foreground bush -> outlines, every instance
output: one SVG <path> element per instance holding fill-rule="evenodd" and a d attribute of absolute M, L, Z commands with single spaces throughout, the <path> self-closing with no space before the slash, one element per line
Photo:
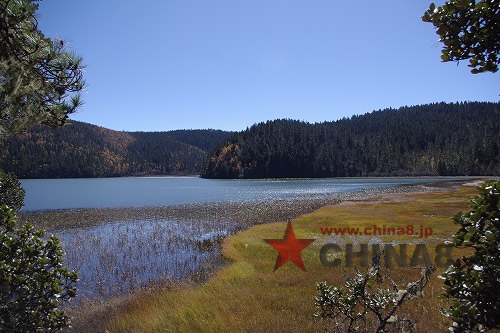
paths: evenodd
<path fill-rule="evenodd" d="M 25 194 L 24 189 L 21 188 L 20 183 L 16 176 L 11 173 L 6 173 L 0 169 L 0 205 L 4 204 L 10 208 L 16 211 L 20 210 L 24 204 L 24 196 Z"/>
<path fill-rule="evenodd" d="M 60 308 L 61 302 L 76 296 L 76 290 L 73 286 L 77 279 L 77 273 L 68 271 L 63 265 L 63 252 L 57 237 L 52 236 L 45 241 L 43 230 L 36 230 L 33 226 L 26 224 L 21 227 L 16 227 L 15 216 L 15 211 L 3 204 L 0 208 L 0 332 L 54 332 L 68 325 L 69 319 Z"/>
<path fill-rule="evenodd" d="M 445 315 L 453 320 L 451 331 L 456 332 L 484 331 L 488 329 L 500 329 L 500 303 L 498 294 L 500 287 L 500 181 L 488 181 L 478 188 L 480 194 L 471 201 L 471 209 L 464 214 L 460 212 L 452 219 L 462 227 L 453 237 L 451 243 L 456 247 L 474 249 L 474 254 L 457 261 L 441 275 L 445 280 L 445 296 L 452 301 L 450 308 L 441 310 Z"/>
<path fill-rule="evenodd" d="M 366 273 L 357 273 L 355 277 L 348 280 L 345 288 L 330 286 L 323 282 L 316 284 L 320 295 L 315 297 L 316 306 L 321 309 L 314 315 L 324 319 L 333 319 L 334 323 L 333 332 L 386 332 L 390 330 L 411 331 L 415 330 L 415 323 L 409 318 L 398 318 L 397 312 L 403 304 L 422 295 L 423 290 L 427 284 L 434 267 L 427 267 L 422 269 L 420 278 L 403 286 L 399 286 L 386 271 L 382 272 L 380 264 L 381 253 L 373 258 L 373 267 Z"/>

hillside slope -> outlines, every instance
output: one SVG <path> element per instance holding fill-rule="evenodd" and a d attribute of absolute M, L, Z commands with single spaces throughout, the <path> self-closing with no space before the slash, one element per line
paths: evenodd
<path fill-rule="evenodd" d="M 11 138 L 5 145 L 0 164 L 0 168 L 8 172 L 13 172 L 21 178 L 101 177 L 112 176 L 190 174 L 199 174 L 208 152 L 214 148 L 217 143 L 226 138 L 233 133 L 216 130 L 192 130 L 161 132 L 120 132 L 81 122 L 73 121 L 66 126 L 56 129 L 44 126 L 38 126 L 31 129 L 26 133 Z"/>
<path fill-rule="evenodd" d="M 251 178 L 381 176 L 426 175 L 500 175 L 500 103 L 465 102 L 450 104 L 441 103 L 378 111 L 337 121 L 312 124 L 294 120 L 278 120 L 257 124 L 233 136 L 212 153 L 203 170 L 202 177 L 211 178 Z"/>

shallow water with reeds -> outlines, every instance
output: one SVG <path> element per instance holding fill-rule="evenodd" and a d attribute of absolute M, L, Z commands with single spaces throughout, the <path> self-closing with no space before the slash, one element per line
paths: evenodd
<path fill-rule="evenodd" d="M 206 221 L 133 220 L 125 222 L 113 222 L 95 226 L 56 231 L 66 253 L 65 260 L 71 269 L 75 269 L 79 272 L 78 293 L 81 298 L 92 299 L 123 295 L 137 288 L 167 280 L 204 279 L 213 269 L 221 264 L 220 244 L 224 238 L 239 227 L 238 223 L 218 221 L 212 224 Z"/>
<path fill-rule="evenodd" d="M 402 190 L 401 185 L 409 185 L 458 180 L 454 178 L 370 178 L 348 179 L 308 179 L 219 181 L 194 178 L 110 178 L 102 179 L 23 180 L 22 184 L 27 194 L 23 217 L 59 236 L 65 252 L 65 262 L 69 268 L 79 271 L 78 293 L 80 299 L 105 299 L 109 297 L 124 295 L 138 288 L 171 280 L 203 280 L 225 262 L 221 255 L 221 243 L 225 237 L 237 231 L 256 224 L 293 218 L 339 200 L 358 195 L 365 196 L 369 193 L 383 193 Z"/>

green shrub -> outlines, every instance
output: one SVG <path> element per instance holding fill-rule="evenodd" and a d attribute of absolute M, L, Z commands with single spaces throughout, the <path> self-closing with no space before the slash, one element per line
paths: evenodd
<path fill-rule="evenodd" d="M 53 236 L 44 241 L 44 232 L 26 224 L 21 227 L 16 227 L 15 211 L 3 204 L 0 208 L 0 332 L 54 332 L 68 325 L 69 319 L 60 308 L 62 302 L 76 296 L 76 289 L 73 285 L 77 280 L 77 273 L 68 271 L 63 265 L 63 252 L 57 237 Z"/>
<path fill-rule="evenodd" d="M 6 173 L 0 170 L 0 205 L 4 204 L 10 208 L 16 211 L 20 210 L 24 204 L 24 196 L 25 194 L 24 189 L 22 189 L 19 181 L 15 175 L 11 173 Z"/>
<path fill-rule="evenodd" d="M 488 329 L 500 328 L 500 299 L 498 295 L 500 288 L 500 181 L 488 181 L 478 188 L 480 194 L 471 201 L 471 209 L 463 215 L 461 211 L 453 217 L 454 221 L 462 227 L 453 237 L 451 243 L 456 247 L 466 247 L 475 249 L 474 254 L 457 261 L 441 275 L 445 280 L 445 296 L 452 301 L 450 308 L 441 310 L 444 314 L 453 320 L 451 331 L 456 332 L 484 331 Z"/>

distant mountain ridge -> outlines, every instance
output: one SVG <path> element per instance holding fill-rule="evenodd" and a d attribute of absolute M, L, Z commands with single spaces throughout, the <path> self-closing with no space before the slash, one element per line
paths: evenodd
<path fill-rule="evenodd" d="M 460 103 L 441 103 L 381 110 L 340 120 L 313 124 L 295 120 L 285 119 L 263 122 L 237 133 L 218 130 L 180 130 L 161 132 L 122 132 L 76 121 L 60 128 L 37 126 L 23 134 L 12 137 L 3 145 L 0 157 L 0 169 L 14 173 L 20 178 L 111 177 L 120 176 L 201 174 L 204 178 L 266 178 L 445 175 L 500 175 L 500 103 L 464 102 Z"/>
<path fill-rule="evenodd" d="M 20 178 L 54 178 L 77 177 L 100 177 L 146 175 L 174 175 L 199 174 L 207 154 L 221 141 L 234 133 L 211 129 L 203 130 L 181 130 L 161 132 L 121 132 L 73 120 L 71 123 L 61 128 L 52 128 L 44 126 L 36 126 L 26 133 L 14 136 L 6 143 L 1 157 L 0 168 L 8 172 L 13 172 Z"/>
<path fill-rule="evenodd" d="M 394 109 L 387 109 L 336 121 L 313 124 L 296 120 L 282 119 L 256 124 L 221 143 L 212 153 L 205 164 L 201 177 L 210 178 L 270 178 L 379 176 L 458 175 L 500 175 L 500 103 L 476 102 L 440 103 Z"/>

